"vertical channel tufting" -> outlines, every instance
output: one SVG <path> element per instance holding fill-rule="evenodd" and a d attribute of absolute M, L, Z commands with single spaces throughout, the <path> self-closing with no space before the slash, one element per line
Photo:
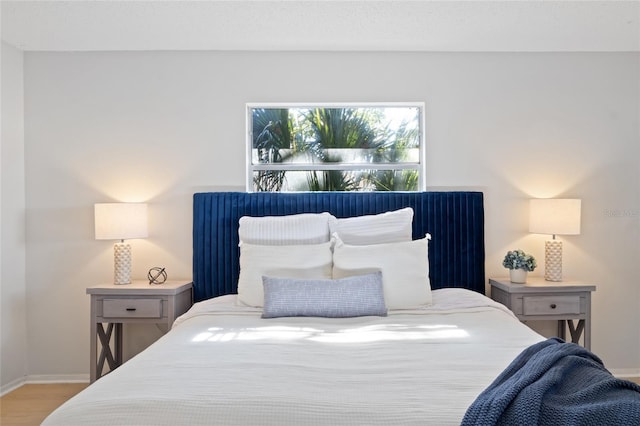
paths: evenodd
<path fill-rule="evenodd" d="M 426 233 L 433 235 L 429 245 L 430 276 L 432 288 L 451 287 L 461 287 L 484 293 L 485 283 L 484 254 L 484 223 L 483 194 L 479 192 L 433 192 L 411 193 L 382 192 L 370 193 L 301 193 L 297 194 L 219 192 L 195 194 L 193 210 L 193 265 L 194 299 L 198 301 L 225 294 L 236 293 L 239 273 L 238 220 L 243 216 L 265 216 L 328 211 L 337 217 L 346 217 L 379 213 L 411 206 L 414 210 L 413 239 L 423 238 Z"/>

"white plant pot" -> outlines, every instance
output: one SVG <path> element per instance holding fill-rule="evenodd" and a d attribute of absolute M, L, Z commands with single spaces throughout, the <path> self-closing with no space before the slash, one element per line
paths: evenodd
<path fill-rule="evenodd" d="M 525 269 L 510 269 L 510 281 L 513 283 L 520 284 L 524 284 L 526 283 L 527 275 L 528 270 L 527 272 Z"/>

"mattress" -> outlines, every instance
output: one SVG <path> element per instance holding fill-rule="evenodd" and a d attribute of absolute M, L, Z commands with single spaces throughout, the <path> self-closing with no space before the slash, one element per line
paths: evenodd
<path fill-rule="evenodd" d="M 44 425 L 290 425 L 389 425 L 460 424 L 467 408 L 522 350 L 545 339 L 521 323 L 505 307 L 478 293 L 462 289 L 447 288 L 433 291 L 433 305 L 412 310 L 390 310 L 386 317 L 329 318 L 297 317 L 261 319 L 262 309 L 238 306 L 232 294 L 197 303 L 173 325 L 172 330 L 148 348 L 65 403 L 45 420 Z"/>

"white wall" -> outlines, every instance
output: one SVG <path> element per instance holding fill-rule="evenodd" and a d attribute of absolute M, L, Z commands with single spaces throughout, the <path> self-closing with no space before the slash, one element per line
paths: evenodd
<path fill-rule="evenodd" d="M 574 197 L 583 199 L 583 234 L 565 238 L 564 275 L 598 285 L 593 301 L 593 348 L 611 370 L 624 373 L 640 374 L 640 298 L 636 267 L 640 255 L 640 149 L 639 136 L 640 54 L 542 54 L 445 53 L 169 52 L 51 53 L 25 53 L 28 339 L 30 375 L 74 375 L 88 372 L 89 308 L 85 287 L 112 279 L 112 243 L 93 239 L 92 203 L 108 201 L 146 201 L 150 203 L 150 239 L 134 241 L 134 277 L 142 278 L 151 266 L 164 265 L 172 278 L 191 277 L 191 199 L 193 192 L 215 189 L 243 189 L 245 169 L 245 102 L 326 101 L 426 101 L 427 185 L 433 188 L 480 189 L 486 193 L 486 230 L 487 276 L 505 275 L 501 262 L 507 249 L 522 248 L 542 260 L 544 236 L 527 234 L 528 197 Z"/>
<path fill-rule="evenodd" d="M 0 166 L 1 200 L 0 253 L 1 257 L 0 276 L 1 333 L 0 366 L 0 395 L 21 383 L 27 372 L 26 355 L 27 351 L 26 342 L 27 331 L 26 327 L 25 234 L 25 195 L 24 136 L 23 61 L 23 53 L 2 42 L 1 51 L 1 135 Z"/>

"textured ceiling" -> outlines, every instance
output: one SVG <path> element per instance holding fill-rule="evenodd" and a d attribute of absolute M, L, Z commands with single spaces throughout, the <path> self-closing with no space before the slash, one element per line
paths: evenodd
<path fill-rule="evenodd" d="M 417 0 L 357 1 L 260 1 L 256 0 L 224 1 L 3 1 L 1 5 L 3 40 L 23 50 L 53 51 L 124 50 L 342 50 L 470 51 L 640 51 L 640 1 L 439 1 Z"/>

